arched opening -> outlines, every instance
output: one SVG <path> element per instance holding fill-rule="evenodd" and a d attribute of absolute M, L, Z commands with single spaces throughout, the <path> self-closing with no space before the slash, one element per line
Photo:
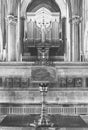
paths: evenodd
<path fill-rule="evenodd" d="M 44 7 L 44 6 L 52 12 L 60 12 L 60 9 L 56 2 L 52 0 L 51 1 L 49 0 L 44 0 L 46 1 L 42 0 L 37 0 L 39 1 L 32 0 L 30 4 L 29 2 L 29 5 L 27 7 L 26 12 L 34 12 L 35 11 L 36 12 L 39 8 Z"/>
<path fill-rule="evenodd" d="M 62 17 L 66 17 L 66 2 L 65 4 L 64 0 L 58 0 L 60 1 L 56 0 L 52 0 L 50 1 L 55 2 L 53 3 L 59 5 L 56 7 L 60 6 L 59 7 L 61 11 Z M 21 12 L 22 18 L 24 16 L 25 18 L 25 13 L 29 4 L 32 3 L 32 0 L 22 0 L 21 3 Z M 48 1 L 46 0 L 43 2 Z"/>
<path fill-rule="evenodd" d="M 36 52 L 37 57 L 45 56 L 51 58 L 48 60 L 53 61 L 51 60 L 58 61 L 70 61 L 70 55 L 71 51 L 70 46 L 70 26 L 71 28 L 69 21 L 69 12 L 68 4 L 63 1 L 63 0 L 58 2 L 57 0 L 56 1 L 52 0 L 48 0 L 42 1 L 44 0 L 34 1 L 35 0 L 25 2 L 25 0 L 24 0 L 22 4 L 21 13 L 22 17 L 24 14 L 26 19 L 25 22 L 25 34 L 24 51 L 26 52 L 28 46 L 34 47 L 38 50 Z M 43 54 L 42 50 L 43 51 L 45 52 Z M 24 8 L 25 12 L 23 10 Z M 30 46 L 29 44 L 30 42 Z M 30 55 L 29 53 L 28 55 Z M 36 46 L 38 47 L 35 47 Z M 43 50 L 42 49 L 43 47 Z"/>

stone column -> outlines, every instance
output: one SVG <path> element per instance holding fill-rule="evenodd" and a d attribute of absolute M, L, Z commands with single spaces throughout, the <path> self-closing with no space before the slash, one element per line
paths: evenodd
<path fill-rule="evenodd" d="M 70 18 L 71 16 L 69 14 L 69 8 L 67 4 L 67 9 L 66 22 L 66 52 L 65 50 L 66 54 L 66 60 L 64 61 L 71 62 L 71 25 Z"/>
<path fill-rule="evenodd" d="M 79 35 L 79 23 L 80 19 L 79 16 L 75 15 L 74 17 L 73 15 L 72 22 L 72 61 L 75 62 L 80 61 L 80 48 Z"/>
<path fill-rule="evenodd" d="M 20 33 L 21 36 L 21 52 L 23 55 L 24 49 L 24 44 L 23 46 L 24 38 L 24 22 L 25 18 L 23 17 L 19 18 L 21 19 L 21 26 L 20 24 L 21 28 L 20 27 L 21 31 L 20 29 L 21 35 Z"/>
<path fill-rule="evenodd" d="M 82 61 L 83 53 L 83 47 L 82 43 L 83 45 L 82 39 L 83 41 L 82 36 L 82 16 L 79 20 L 79 50 L 80 54 L 79 52 L 80 58 L 79 56 L 80 60 L 79 58 L 80 62 Z"/>
<path fill-rule="evenodd" d="M 21 38 L 21 0 L 18 0 L 18 19 L 17 23 L 18 21 L 17 25 L 18 23 L 17 28 L 17 40 L 16 51 L 17 55 L 16 53 L 16 59 L 18 62 L 22 60 L 22 51 Z"/>
<path fill-rule="evenodd" d="M 83 38 L 82 43 L 82 50 L 83 54 L 82 58 L 83 62 L 88 62 L 88 1 L 84 0 L 83 0 L 83 4 L 82 2 L 83 7 L 83 11 L 82 18 L 83 16 L 82 25 L 82 40 Z"/>
<path fill-rule="evenodd" d="M 8 15 L 8 59 L 9 63 L 11 61 L 16 61 L 16 20 L 14 16 L 12 15 Z"/>
<path fill-rule="evenodd" d="M 7 37 L 8 42 L 7 47 L 8 56 L 7 57 L 7 61 L 11 62 L 12 61 L 16 61 L 16 19 L 15 15 L 16 9 L 16 0 L 7 0 L 7 6 L 8 4 L 7 11 L 7 15 L 8 13 L 7 17 L 8 31 L 7 30 L 8 35 L 7 33 L 8 37 L 7 35 L 8 39 Z"/>
<path fill-rule="evenodd" d="M 0 1 L 1 7 L 0 8 L 1 17 L 0 17 L 1 19 L 0 18 L 1 26 L 0 26 L 0 32 L 1 34 L 0 34 L 1 35 L 0 42 L 2 45 L 1 45 L 2 47 L 0 47 L 1 50 L 2 51 L 2 54 L 0 55 L 0 59 L 1 57 L 1 56 L 3 61 L 6 61 L 6 49 L 7 49 L 6 46 L 7 46 L 7 40 L 6 40 L 6 36 L 7 34 L 6 34 L 6 31 L 7 31 L 6 15 L 7 16 L 7 6 L 6 6 L 6 1 L 5 0 L 2 0 Z M 5 52 L 5 53 L 4 52 Z M 5 55 L 4 55 L 5 54 Z M 2 55 L 2 56 L 1 55 Z M 1 60 L 1 59 L 0 60 Z"/>
<path fill-rule="evenodd" d="M 2 28 L 1 29 L 2 23 L 2 1 L 0 1 L 0 61 L 2 61 L 3 49 L 3 41 Z"/>
<path fill-rule="evenodd" d="M 80 43 L 79 30 L 80 16 L 80 7 L 79 9 L 80 4 L 80 0 L 69 0 L 71 1 L 72 9 L 72 20 L 71 18 L 72 26 L 72 62 L 76 62 L 80 61 Z"/>
<path fill-rule="evenodd" d="M 67 61 L 67 52 L 66 39 L 66 18 L 64 18 L 66 17 L 62 18 L 62 36 L 63 44 L 64 50 L 63 48 L 64 54 L 64 60 Z"/>

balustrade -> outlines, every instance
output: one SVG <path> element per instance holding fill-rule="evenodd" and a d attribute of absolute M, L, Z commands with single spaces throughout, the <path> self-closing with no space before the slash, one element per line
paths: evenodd
<path fill-rule="evenodd" d="M 55 114 L 68 115 L 88 115 L 88 106 L 75 106 L 71 107 L 47 107 L 47 110 L 48 114 L 53 114 L 51 115 Z M 2 107 L 4 106 L 0 107 L 0 115 L 15 114 L 21 115 L 24 114 L 28 114 L 26 115 L 31 114 L 40 114 L 41 112 L 41 107 L 34 107 L 36 106 L 32 107 L 34 106 L 30 107 L 32 106 L 26 107 L 11 107 L 7 106 L 9 107 Z"/>

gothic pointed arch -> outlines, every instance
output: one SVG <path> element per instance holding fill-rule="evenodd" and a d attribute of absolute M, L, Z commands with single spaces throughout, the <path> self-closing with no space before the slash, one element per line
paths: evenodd
<path fill-rule="evenodd" d="M 56 0 L 52 0 L 56 3 L 57 3 L 57 4 L 59 7 L 61 11 L 62 17 L 66 17 L 66 2 L 65 4 L 64 0 L 58 0 L 60 1 Z M 21 4 L 22 5 L 21 8 L 21 15 L 24 16 L 25 16 L 25 13 L 28 6 L 32 1 L 33 0 L 23 0 Z"/>
<path fill-rule="evenodd" d="M 32 1 L 28 6 L 26 10 L 26 12 L 33 12 L 35 8 L 35 12 L 36 11 L 40 8 L 44 6 L 52 12 L 60 12 L 60 9 L 57 3 L 53 0 L 37 0 L 39 1 L 32 0 Z"/>
<path fill-rule="evenodd" d="M 70 0 L 65 0 L 67 1 L 63 0 L 41 0 L 37 1 L 33 0 L 23 0 L 21 4 L 21 15 L 25 17 L 26 17 L 26 12 L 36 12 L 39 8 L 44 7 L 48 9 L 52 12 L 60 12 L 60 17 L 62 22 L 63 21 L 62 23 L 64 24 L 63 29 L 64 34 L 63 35 L 63 39 L 65 44 L 64 49 L 65 47 L 65 57 L 66 61 L 70 61 L 71 49 L 71 43 L 72 39 L 71 41 L 72 37 L 71 39 L 72 35 L 71 37 L 72 32 L 71 34 L 72 29 L 71 29 L 72 27 L 70 21 L 71 18 L 72 20 L 72 13 Z M 51 6 L 50 4 L 51 2 Z"/>

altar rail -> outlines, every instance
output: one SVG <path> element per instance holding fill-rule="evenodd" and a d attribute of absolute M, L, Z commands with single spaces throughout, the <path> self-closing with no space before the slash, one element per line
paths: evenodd
<path fill-rule="evenodd" d="M 54 114 L 69 115 L 88 115 L 88 106 L 85 106 L 81 107 L 48 107 L 47 110 L 48 114 Z M 17 114 L 21 115 L 19 114 L 23 115 L 21 114 L 28 114 L 26 115 L 31 114 L 40 114 L 41 112 L 41 108 L 39 107 L 34 107 L 36 106 L 32 107 L 0 107 L 0 115 L 16 114 Z"/>

